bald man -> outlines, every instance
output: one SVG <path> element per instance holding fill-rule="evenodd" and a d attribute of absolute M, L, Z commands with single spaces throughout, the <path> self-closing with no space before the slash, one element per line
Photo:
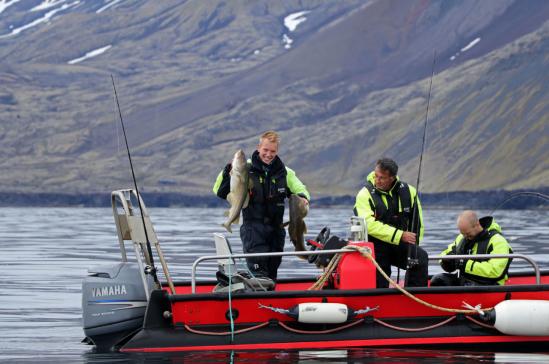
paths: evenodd
<path fill-rule="evenodd" d="M 491 254 L 512 254 L 512 249 L 502 234 L 500 227 L 490 215 L 479 219 L 475 211 L 467 210 L 461 213 L 457 220 L 457 227 L 460 233 L 455 240 L 441 255 L 464 255 Z M 472 257 L 468 259 L 440 260 L 441 267 L 448 273 L 436 274 L 431 280 L 431 286 L 479 285 L 504 285 L 508 278 L 507 272 L 512 259 L 507 258 L 476 259 Z"/>

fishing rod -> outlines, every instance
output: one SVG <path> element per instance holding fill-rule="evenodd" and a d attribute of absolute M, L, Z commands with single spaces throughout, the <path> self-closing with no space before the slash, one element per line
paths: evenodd
<path fill-rule="evenodd" d="M 517 192 L 512 194 L 496 206 L 489 214 L 491 216 L 493 215 L 496 210 L 497 210 L 506 203 L 511 200 L 517 197 L 522 196 L 527 196 L 536 197 L 546 201 L 549 201 L 549 195 L 544 194 L 544 193 L 529 191 L 520 191 L 522 192 Z"/>
<path fill-rule="evenodd" d="M 160 288 L 161 286 L 156 273 L 156 269 L 154 264 L 154 260 L 151 246 L 147 230 L 141 202 L 140 194 L 138 188 L 135 175 L 131 156 L 125 129 L 118 98 L 113 75 L 111 73 L 111 78 L 115 96 L 116 103 L 122 128 L 124 138 L 131 171 L 133 181 L 135 190 L 137 195 L 137 199 L 144 231 L 148 255 L 149 255 L 151 266 L 147 271 L 147 273 L 151 274 L 153 278 L 156 285 Z"/>
<path fill-rule="evenodd" d="M 420 189 L 420 185 L 422 165 L 423 156 L 424 152 L 429 109 L 430 105 L 431 94 L 436 62 L 436 49 L 433 55 L 432 72 L 431 74 L 425 116 L 421 150 L 416 185 L 416 194 L 414 200 L 414 206 L 412 214 L 412 231 L 415 230 L 416 236 L 413 252 L 413 258 L 412 255 L 412 249 L 411 245 L 408 245 L 407 267 L 410 268 L 418 265 L 419 263 L 417 256 L 417 246 L 419 245 L 420 229 L 420 219 L 418 210 L 418 197 Z"/>

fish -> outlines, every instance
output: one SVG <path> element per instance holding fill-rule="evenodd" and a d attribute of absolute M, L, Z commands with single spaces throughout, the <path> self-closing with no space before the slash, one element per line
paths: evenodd
<path fill-rule="evenodd" d="M 246 158 L 244 152 L 240 149 L 235 153 L 231 164 L 230 179 L 230 191 L 227 197 L 230 207 L 229 211 L 226 213 L 227 219 L 222 225 L 228 232 L 232 233 L 231 224 L 238 224 L 241 210 L 247 207 L 249 202 L 249 191 L 251 187 L 251 183 L 248 172 L 248 167 Z"/>
<path fill-rule="evenodd" d="M 297 195 L 291 194 L 289 200 L 289 214 L 288 231 L 291 241 L 295 247 L 295 251 L 306 251 L 304 239 L 304 234 L 307 233 L 307 228 L 304 219 L 307 215 L 310 207 L 306 201 Z M 302 259 L 307 259 L 307 256 L 298 256 Z"/>

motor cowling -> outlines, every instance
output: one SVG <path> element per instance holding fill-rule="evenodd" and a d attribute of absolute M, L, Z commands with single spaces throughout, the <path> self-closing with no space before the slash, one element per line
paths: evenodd
<path fill-rule="evenodd" d="M 84 333 L 96 346 L 100 351 L 111 350 L 121 339 L 142 326 L 147 303 L 147 297 L 137 263 L 122 262 L 113 265 L 90 268 L 87 275 L 82 284 L 82 305 Z M 153 278 L 148 276 L 149 293 L 154 286 Z"/>

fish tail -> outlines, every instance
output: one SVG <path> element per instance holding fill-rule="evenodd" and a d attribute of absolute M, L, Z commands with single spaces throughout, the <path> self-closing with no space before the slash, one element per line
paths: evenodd
<path fill-rule="evenodd" d="M 225 227 L 226 230 L 230 233 L 232 233 L 231 224 L 229 223 L 223 223 L 222 226 Z"/>

